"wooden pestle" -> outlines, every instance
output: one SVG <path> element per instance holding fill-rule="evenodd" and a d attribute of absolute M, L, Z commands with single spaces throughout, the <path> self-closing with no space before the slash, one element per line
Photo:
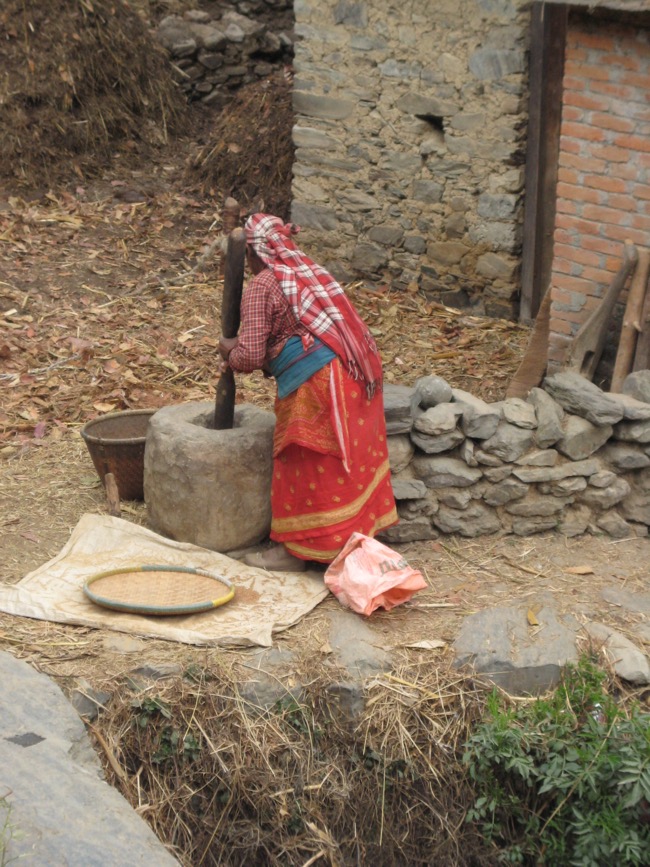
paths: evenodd
<path fill-rule="evenodd" d="M 228 338 L 237 337 L 240 321 L 240 309 L 244 278 L 246 240 L 243 228 L 235 228 L 228 236 L 224 267 L 224 281 L 221 314 L 221 328 L 223 336 Z M 213 429 L 218 430 L 231 429 L 234 423 L 235 387 L 234 373 L 230 367 L 221 375 L 217 384 L 213 425 Z"/>

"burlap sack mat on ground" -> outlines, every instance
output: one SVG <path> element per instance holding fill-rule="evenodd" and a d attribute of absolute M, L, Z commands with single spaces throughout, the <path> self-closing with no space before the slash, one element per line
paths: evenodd
<path fill-rule="evenodd" d="M 294 625 L 328 595 L 321 573 L 272 573 L 252 568 L 222 554 L 165 538 L 145 528 L 121 519 L 104 515 L 86 514 L 80 520 L 61 552 L 50 561 L 26 576 L 16 585 L 0 587 L 0 610 L 10 614 L 55 622 L 103 628 L 197 645 L 244 646 L 271 646 L 273 634 Z M 155 564 L 204 568 L 231 580 L 236 587 L 235 598 L 223 606 L 204 613 L 175 616 L 146 616 L 117 612 L 96 605 L 84 596 L 83 587 L 85 580 L 99 572 L 144 564 Z"/>

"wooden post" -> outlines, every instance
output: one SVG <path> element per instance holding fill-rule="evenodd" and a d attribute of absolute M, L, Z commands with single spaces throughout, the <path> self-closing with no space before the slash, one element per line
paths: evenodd
<path fill-rule="evenodd" d="M 105 490 L 107 499 L 107 503 L 108 513 L 112 516 L 119 517 L 121 513 L 120 502 L 120 496 L 114 474 L 109 472 L 105 474 L 104 479 Z"/>
<path fill-rule="evenodd" d="M 610 392 L 619 392 L 627 375 L 631 372 L 636 348 L 637 337 L 641 329 L 641 324 L 645 295 L 650 269 L 650 250 L 646 248 L 639 248 L 638 253 L 638 264 L 630 285 L 621 332 L 620 340 L 610 387 Z"/>
<path fill-rule="evenodd" d="M 221 314 L 221 328 L 223 336 L 229 338 L 237 336 L 240 322 L 240 309 L 244 278 L 246 239 L 244 229 L 236 228 L 229 234 L 225 260 L 224 281 Z M 213 426 L 214 430 L 232 429 L 234 422 L 235 388 L 234 372 L 229 367 L 221 376 L 217 385 Z"/>

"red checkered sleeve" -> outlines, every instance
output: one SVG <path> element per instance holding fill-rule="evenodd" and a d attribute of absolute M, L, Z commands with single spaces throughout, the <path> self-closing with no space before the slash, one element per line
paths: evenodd
<path fill-rule="evenodd" d="M 237 372 L 250 372 L 264 367 L 265 363 L 278 355 L 289 336 L 306 334 L 306 328 L 298 322 L 288 301 L 285 297 L 276 278 L 271 270 L 267 268 L 251 279 L 244 291 L 241 306 L 241 320 L 238 345 L 231 352 L 228 360 L 231 367 Z"/>

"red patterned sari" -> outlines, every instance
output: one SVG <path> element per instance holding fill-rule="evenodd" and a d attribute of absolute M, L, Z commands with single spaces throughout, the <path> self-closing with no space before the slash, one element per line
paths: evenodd
<path fill-rule="evenodd" d="M 337 357 L 285 398 L 275 400 L 276 425 L 274 441 L 274 469 L 271 494 L 272 506 L 271 538 L 284 545 L 292 554 L 302 559 L 330 563 L 354 531 L 370 536 L 398 522 L 391 484 L 382 396 L 379 389 L 370 399 L 363 382 L 351 378 Z"/>

